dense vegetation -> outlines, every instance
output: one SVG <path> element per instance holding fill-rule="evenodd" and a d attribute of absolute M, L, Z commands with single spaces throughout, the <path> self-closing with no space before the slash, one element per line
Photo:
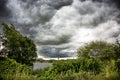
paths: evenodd
<path fill-rule="evenodd" d="M 4 59 L 0 60 L 0 80 L 28 80 L 32 78 L 34 78 L 31 74 L 32 71 L 30 67 L 27 66 L 16 62 L 15 60 L 7 58 L 2 58 Z"/>
<path fill-rule="evenodd" d="M 73 60 L 61 61 L 57 61 L 53 62 L 53 66 L 50 67 L 43 70 L 40 70 L 32 71 L 30 67 L 21 64 L 16 62 L 15 60 L 11 59 L 7 59 L 0 61 L 0 71 L 1 69 L 0 78 L 2 80 L 119 80 L 120 78 L 120 59 L 116 60 L 112 60 L 104 62 L 101 61 L 101 60 L 93 58 L 87 59 L 89 58 L 80 58 L 82 59 Z"/>
<path fill-rule="evenodd" d="M 91 57 L 105 59 L 103 60 L 114 58 L 115 54 L 114 51 L 113 47 L 114 49 L 113 45 L 115 44 L 111 44 L 103 41 L 94 41 L 92 42 L 87 44 L 79 49 L 78 48 L 78 53 L 79 57 L 83 57 L 90 58 Z"/>
<path fill-rule="evenodd" d="M 2 53 L 8 57 L 12 59 L 14 59 L 19 63 L 25 64 L 27 65 L 31 65 L 34 60 L 37 56 L 36 49 L 36 47 L 33 41 L 30 39 L 20 34 L 20 32 L 19 32 L 15 29 L 14 25 L 8 25 L 4 23 L 2 24 L 3 28 L 3 38 L 4 36 L 3 40 L 5 48 L 3 49 Z"/>
<path fill-rule="evenodd" d="M 17 31 L 16 31 L 14 26 L 12 25 L 10 26 L 6 24 L 3 24 L 3 28 L 4 36 L 3 40 L 5 47 L 0 53 L 0 55 L 5 55 L 8 57 L 1 57 L 0 60 L 0 80 L 119 80 L 120 78 L 120 44 L 118 40 L 114 43 L 109 43 L 102 41 L 94 41 L 87 44 L 82 47 L 79 48 L 77 52 L 78 52 L 78 59 L 74 60 L 66 60 L 56 61 L 52 61 L 52 66 L 42 70 L 38 70 L 32 71 L 31 67 L 27 65 L 31 64 L 31 63 L 36 56 L 36 49 L 34 44 L 33 41 L 28 38 L 23 36 Z"/>
<path fill-rule="evenodd" d="M 78 49 L 78 52 L 79 58 L 75 60 L 59 61 L 57 61 L 53 62 L 53 66 L 48 68 L 44 70 L 37 70 L 33 72 L 33 75 L 37 75 L 38 79 L 43 80 L 119 80 L 120 78 L 120 54 L 119 49 L 120 51 L 120 45 L 118 40 L 113 44 L 102 41 L 94 41 L 89 43 Z"/>

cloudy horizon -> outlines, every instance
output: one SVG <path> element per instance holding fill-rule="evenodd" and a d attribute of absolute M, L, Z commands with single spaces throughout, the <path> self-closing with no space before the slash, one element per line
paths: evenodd
<path fill-rule="evenodd" d="M 37 1 L 29 0 L 3 0 L 1 1 L 0 2 L 0 19 L 1 17 L 0 22 L 6 22 L 15 24 L 17 29 L 23 34 L 30 37 L 36 43 L 38 52 L 38 56 L 54 58 L 59 56 L 62 57 L 73 57 L 77 56 L 76 50 L 81 46 L 91 41 L 96 40 L 101 40 L 109 42 L 115 42 L 115 40 L 120 38 L 120 21 L 119 14 L 120 16 L 119 4 L 119 0 L 68 0 L 35 0 Z"/>

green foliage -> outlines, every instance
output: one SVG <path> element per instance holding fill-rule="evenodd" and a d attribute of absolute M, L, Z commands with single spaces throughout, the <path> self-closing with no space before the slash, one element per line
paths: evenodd
<path fill-rule="evenodd" d="M 91 57 L 104 59 L 110 60 L 108 59 L 114 58 L 115 54 L 113 47 L 113 44 L 108 43 L 103 41 L 95 41 L 91 42 L 79 49 L 78 49 L 77 53 L 78 52 L 79 57 L 84 57 L 89 58 Z"/>
<path fill-rule="evenodd" d="M 107 61 L 104 66 L 103 68 L 103 72 L 107 80 L 119 80 L 120 78 L 120 76 L 118 66 L 117 64 L 119 64 L 119 61 L 113 60 L 109 60 L 111 61 Z"/>
<path fill-rule="evenodd" d="M 119 80 L 120 76 L 117 70 L 118 69 L 116 65 L 117 64 L 119 63 L 119 59 L 117 62 L 115 60 L 105 61 L 107 62 L 102 62 L 101 60 L 93 58 L 87 59 L 89 58 L 80 58 L 82 59 L 74 60 L 60 61 L 56 61 L 56 62 L 52 64 L 54 65 L 44 70 L 39 70 L 35 71 L 34 75 L 37 75 L 38 79 L 41 80 Z"/>
<path fill-rule="evenodd" d="M 115 57 L 113 58 L 117 59 L 115 60 L 120 59 L 120 42 L 117 40 L 115 44 L 114 43 L 113 48 L 115 55 Z"/>
<path fill-rule="evenodd" d="M 26 80 L 30 79 L 31 76 L 32 78 L 31 72 L 32 72 L 31 68 L 25 65 L 18 63 L 14 60 L 12 59 L 7 58 L 1 61 L 0 59 L 0 80 L 21 80 L 26 79 Z"/>
<path fill-rule="evenodd" d="M 65 76 L 61 79 L 66 78 L 64 79 L 69 79 L 69 77 L 70 79 L 69 74 L 73 80 L 73 77 L 71 75 L 75 74 L 73 73 L 78 73 L 82 71 L 87 72 L 94 73 L 92 74 L 97 74 L 101 72 L 101 64 L 100 60 L 96 59 L 92 59 L 83 58 L 76 60 L 59 61 L 57 61 L 52 64 L 54 65 L 44 70 L 35 71 L 34 74 L 35 76 L 35 73 L 38 77 L 42 78 L 46 78 L 53 79 L 54 80 L 55 78 L 54 79 L 55 75 L 57 79 L 59 76 L 56 75 L 61 75 L 61 78 L 64 74 Z"/>
<path fill-rule="evenodd" d="M 31 39 L 28 38 L 23 36 L 24 35 L 19 34 L 21 33 L 16 30 L 15 29 L 14 25 L 8 25 L 4 23 L 2 24 L 3 26 L 3 31 L 4 35 L 7 39 L 5 43 L 4 44 L 4 45 L 7 49 L 8 52 L 6 52 L 7 56 L 10 58 L 14 59 L 18 62 L 20 63 L 29 65 L 32 64 L 33 60 L 35 59 L 37 55 L 36 51 L 36 47 L 34 43 Z"/>
<path fill-rule="evenodd" d="M 68 68 L 68 70 L 71 69 L 72 71 L 74 71 L 74 72 L 79 72 L 79 71 L 90 71 L 90 72 L 95 72 L 96 73 L 102 71 L 100 69 L 101 66 L 100 65 L 101 65 L 101 63 L 100 60 L 91 58 L 91 59 L 83 58 L 77 60 L 66 61 L 66 63 L 65 62 L 64 63 L 62 62 L 61 64 L 65 65 L 64 67 L 62 67 L 64 71 L 67 71 Z M 58 65 L 58 67 L 61 67 Z M 65 63 L 65 64 L 64 64 Z M 67 65 L 67 66 L 66 65 Z M 64 69 L 65 68 L 65 69 Z"/>
<path fill-rule="evenodd" d="M 117 61 L 116 59 L 115 65 L 116 67 L 118 72 L 120 73 L 120 59 L 118 59 Z"/>

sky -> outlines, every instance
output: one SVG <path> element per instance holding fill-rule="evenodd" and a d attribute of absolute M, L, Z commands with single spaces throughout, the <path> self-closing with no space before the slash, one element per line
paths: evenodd
<path fill-rule="evenodd" d="M 55 57 L 73 57 L 78 56 L 76 52 L 78 48 L 82 46 L 91 41 L 97 40 L 101 40 L 109 42 L 115 42 L 115 40 L 120 38 L 120 9 L 120 1 L 118 0 L 0 0 L 0 23 L 3 22 L 12 23 L 16 25 L 16 29 L 20 31 L 23 35 L 27 36 L 33 40 L 37 46 L 38 53 L 38 57 L 54 58 Z"/>

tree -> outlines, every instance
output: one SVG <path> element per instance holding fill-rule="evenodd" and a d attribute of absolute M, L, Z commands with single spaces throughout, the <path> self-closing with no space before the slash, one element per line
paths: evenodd
<path fill-rule="evenodd" d="M 93 41 L 84 46 L 80 48 L 79 48 L 77 52 L 78 52 L 79 57 L 85 57 L 90 58 L 91 57 L 105 59 L 109 59 L 114 58 L 115 54 L 113 44 L 108 43 L 103 41 Z"/>
<path fill-rule="evenodd" d="M 4 43 L 5 48 L 7 48 L 7 52 L 6 53 L 8 57 L 16 60 L 17 62 L 28 65 L 31 65 L 34 60 L 37 56 L 36 49 L 36 47 L 33 41 L 27 37 L 24 36 L 19 33 L 21 32 L 19 32 L 15 29 L 14 25 L 10 24 L 12 25 L 8 25 L 4 23 L 2 24 L 3 28 L 3 34 L 6 38 L 7 39 Z"/>

